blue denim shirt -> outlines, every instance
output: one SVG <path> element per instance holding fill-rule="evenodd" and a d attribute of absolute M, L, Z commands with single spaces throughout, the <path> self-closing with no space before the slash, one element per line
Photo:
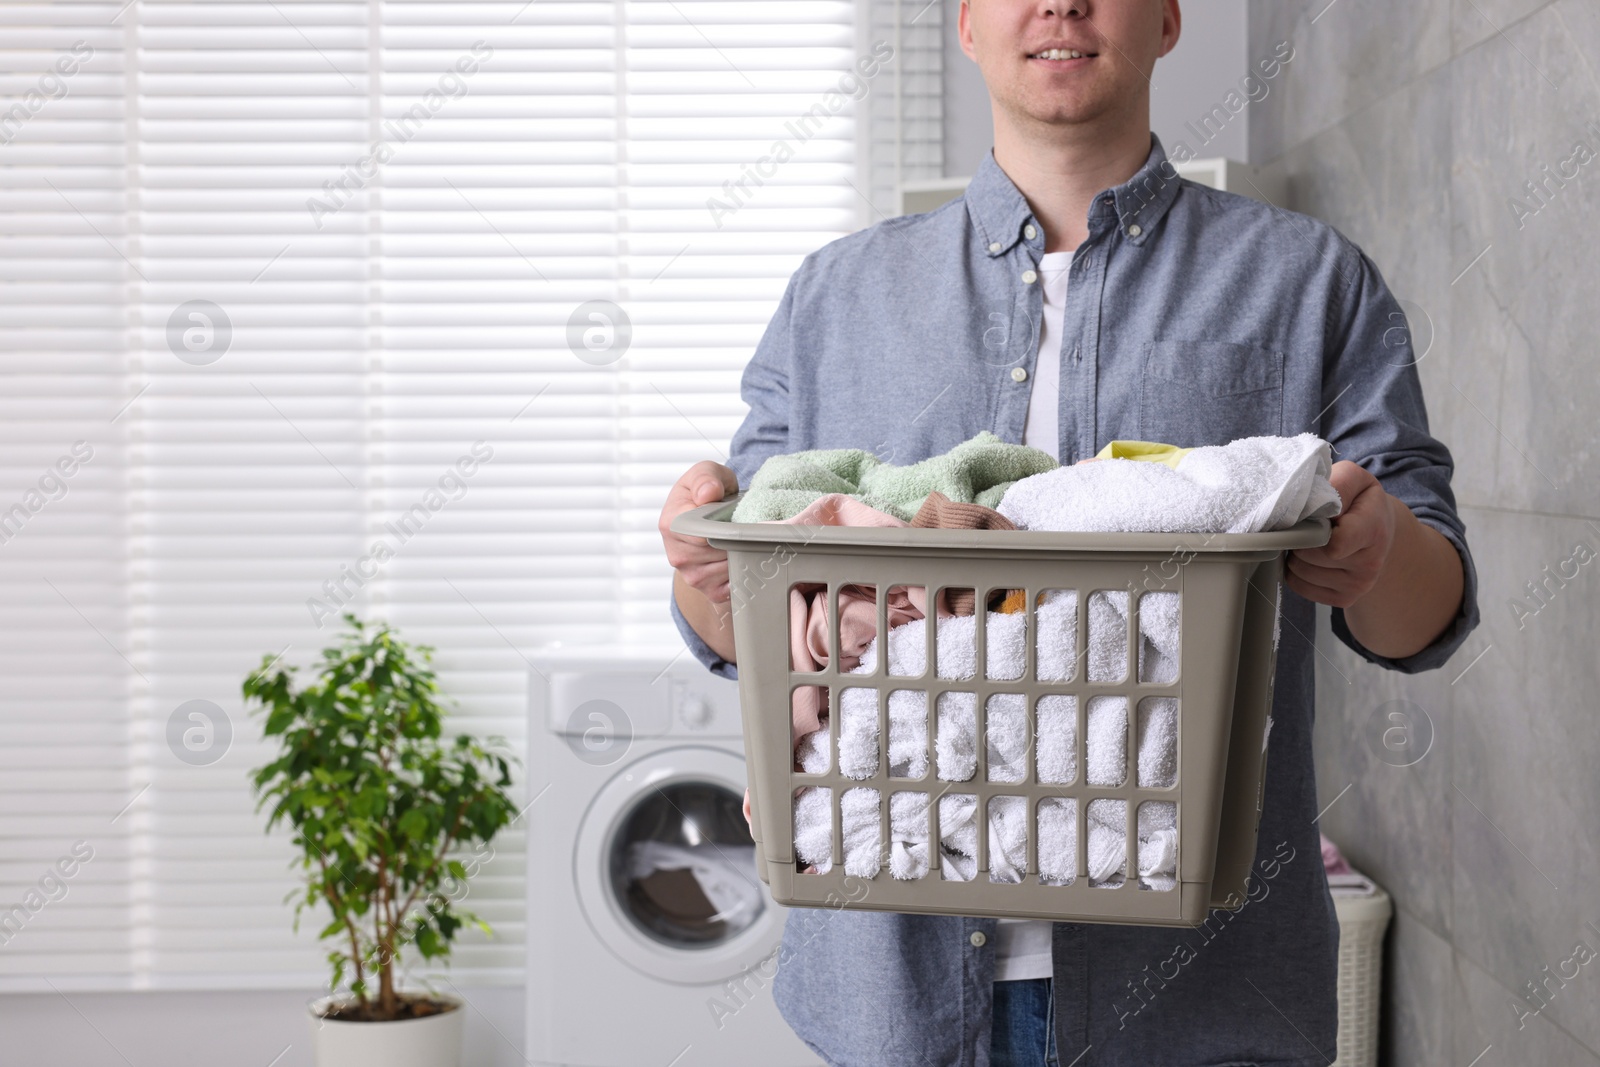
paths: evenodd
<path fill-rule="evenodd" d="M 1242 436 L 1317 432 L 1341 458 L 1358 462 L 1461 553 L 1466 581 L 1462 610 L 1430 647 L 1399 660 L 1364 649 L 1332 608 L 1333 634 L 1373 664 L 1408 673 L 1441 667 L 1479 621 L 1476 575 L 1449 484 L 1454 462 L 1430 433 L 1404 315 L 1370 258 L 1333 228 L 1313 218 L 1178 178 L 1154 134 L 1147 162 L 1129 181 L 1098 194 L 1088 212 L 1088 236 L 1073 259 L 1064 313 L 1059 394 L 1059 456 L 1064 464 L 1091 456 L 1112 439 L 1142 439 L 1191 446 L 1223 444 Z M 732 440 L 728 463 L 744 486 L 767 456 L 806 449 L 859 447 L 900 465 L 941 453 L 985 430 L 1020 444 L 1039 342 L 1044 234 L 1028 203 L 992 157 L 986 158 L 964 196 L 929 213 L 892 219 L 828 244 L 803 260 L 742 377 L 749 414 Z M 1256 876 L 1238 912 L 1216 911 L 1196 930 L 1056 922 L 1053 927 L 1056 1024 L 1061 1063 L 1077 1067 L 1173 1065 L 1324 1065 L 1335 1056 L 1337 926 L 1320 857 L 1312 750 L 1315 605 L 1285 588 Z M 994 919 L 798 908 L 789 914 L 773 992 L 787 1022 L 829 1063 L 854 1067 L 986 1067 L 992 994 Z M 691 651 L 714 673 L 737 678 L 736 668 L 709 650 L 672 603 L 670 610 Z"/>

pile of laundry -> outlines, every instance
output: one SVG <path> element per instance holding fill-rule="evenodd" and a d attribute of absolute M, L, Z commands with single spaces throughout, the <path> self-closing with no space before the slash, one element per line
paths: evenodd
<path fill-rule="evenodd" d="M 1068 785 L 1079 781 L 1077 697 L 1061 694 L 1040 697 L 1032 732 L 1022 694 L 996 694 L 987 702 L 984 742 L 988 781 L 1026 782 L 1028 753 L 1033 752 L 1035 779 L 1041 784 Z M 1086 711 L 1085 779 L 1090 785 L 1121 786 L 1127 776 L 1128 697 L 1106 694 L 1090 698 Z M 977 773 L 976 696 L 960 691 L 942 693 L 936 702 L 934 770 L 942 781 L 971 781 Z M 1177 782 L 1177 701 L 1167 697 L 1149 697 L 1137 707 L 1137 786 L 1168 789 Z M 879 768 L 878 690 L 851 686 L 840 691 L 839 772 L 852 779 L 872 779 Z M 1141 681 L 1160 684 L 1176 679 L 1179 656 L 1178 594 L 1148 593 L 1140 600 L 1138 673 Z M 1077 591 L 1063 588 L 1046 593 L 1039 604 L 1037 672 L 1040 681 L 1071 681 L 1077 664 Z M 1115 590 L 1091 593 L 1088 606 L 1088 678 L 1109 681 L 1126 675 L 1128 593 Z M 928 773 L 926 693 L 897 688 L 888 695 L 888 763 L 893 777 L 920 778 Z M 888 865 L 895 878 L 921 879 L 929 869 L 928 793 L 891 793 Z M 870 878 L 882 864 L 878 789 L 859 787 L 841 794 L 842 845 L 846 872 Z M 1143 803 L 1137 813 L 1140 882 L 1150 889 L 1174 888 L 1177 850 L 1176 803 Z M 1088 862 L 1091 885 L 1119 885 L 1126 873 L 1126 801 L 1097 798 L 1088 805 Z M 1077 870 L 1077 800 L 1050 797 L 1039 804 L 1038 856 L 1041 878 L 1051 884 L 1070 884 Z M 1027 817 L 1025 797 L 995 797 L 989 811 L 989 871 L 992 882 L 1021 882 L 1026 859 Z M 976 871 L 976 797 L 947 793 L 939 801 L 940 862 L 946 879 L 971 881 Z M 832 869 L 831 789 L 807 786 L 795 796 L 795 846 L 802 861 L 821 873 Z M 1020 679 L 1025 663 L 1025 619 L 1019 614 L 989 612 L 985 672 L 989 678 Z M 976 677 L 975 619 L 952 617 L 935 626 L 937 677 L 956 680 Z M 918 676 L 926 667 L 925 618 L 889 630 L 889 674 Z M 823 773 L 830 767 L 827 723 L 800 740 L 797 760 L 805 773 Z M 871 640 L 852 674 L 869 674 L 877 665 L 878 642 Z"/>
<path fill-rule="evenodd" d="M 949 452 L 910 466 L 894 467 L 861 450 L 819 450 L 772 457 L 755 474 L 731 517 L 732 521 L 824 525 L 1103 532 L 1256 533 L 1338 514 L 1342 504 L 1329 482 L 1330 448 L 1316 436 L 1244 438 L 1225 446 L 1189 448 L 1116 440 L 1090 462 L 1062 467 L 1048 454 L 983 432 Z M 1062 694 L 1039 699 L 1032 735 L 1022 694 L 998 694 L 986 706 L 985 759 L 989 781 L 1024 782 L 1030 747 L 1039 783 L 1066 784 L 1077 781 L 1077 698 Z M 1114 681 L 1127 675 L 1128 593 L 1104 589 L 1088 596 L 1087 668 L 1090 681 Z M 970 781 L 978 770 L 975 694 L 947 691 L 936 704 L 935 772 L 944 781 Z M 1086 782 L 1120 786 L 1126 776 L 1127 697 L 1098 696 L 1086 708 Z M 1040 681 L 1070 681 L 1079 655 L 1076 590 L 1046 592 L 1038 604 L 1037 672 Z M 841 690 L 838 752 L 840 773 L 859 780 L 876 776 L 879 764 L 878 691 L 862 687 Z M 943 589 L 934 602 L 938 678 L 975 678 L 977 610 L 973 593 Z M 1178 594 L 1152 592 L 1139 600 L 1138 678 L 1157 683 L 1175 679 L 1179 655 Z M 986 601 L 986 678 L 1018 679 L 1024 676 L 1026 625 L 1022 590 L 996 590 Z M 1177 703 L 1169 698 L 1145 698 L 1137 709 L 1139 786 L 1169 786 L 1176 781 Z M 918 676 L 926 669 L 926 589 L 897 585 L 886 593 L 890 674 Z M 895 878 L 921 878 L 929 871 L 928 794 L 900 791 L 890 796 L 888 863 Z M 888 694 L 890 775 L 917 778 L 928 773 L 926 694 L 902 689 Z M 877 663 L 876 587 L 854 584 L 839 590 L 839 672 L 867 674 Z M 1136 813 L 1138 871 L 1147 889 L 1171 889 L 1176 877 L 1176 804 L 1146 801 Z M 819 671 L 831 658 L 826 588 L 819 583 L 790 590 L 790 659 L 794 671 Z M 1127 874 L 1127 802 L 1100 798 L 1087 805 L 1090 884 L 1120 884 Z M 878 790 L 859 786 L 840 795 L 846 872 L 871 877 L 883 863 Z M 1039 802 L 1037 842 L 1041 880 L 1064 885 L 1076 875 L 1077 800 L 1062 796 Z M 988 869 L 992 881 L 1020 882 L 1027 852 L 1026 798 L 996 797 L 988 813 Z M 969 880 L 976 874 L 976 797 L 948 793 L 939 799 L 940 865 L 946 878 Z M 819 774 L 830 766 L 827 709 L 819 686 L 795 689 L 791 720 L 797 769 Z M 831 868 L 831 789 L 811 786 L 795 794 L 795 846 L 802 861 L 820 872 Z"/>

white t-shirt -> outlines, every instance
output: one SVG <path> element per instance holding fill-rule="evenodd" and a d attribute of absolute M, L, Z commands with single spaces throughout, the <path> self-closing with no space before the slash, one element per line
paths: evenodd
<path fill-rule="evenodd" d="M 1039 348 L 1029 399 L 1022 444 L 1046 451 L 1059 460 L 1059 392 L 1063 312 L 1073 252 L 1044 253 L 1038 271 L 1042 281 L 1043 306 Z M 1053 976 L 1052 923 L 1040 920 L 1000 919 L 996 932 L 995 981 L 1047 978 Z"/>
<path fill-rule="evenodd" d="M 1046 451 L 1059 460 L 1058 398 L 1062 352 L 1062 330 L 1064 305 L 1074 252 L 1053 252 L 1042 255 L 1038 271 L 1042 284 L 1042 320 L 1039 349 L 1029 399 L 1022 444 Z"/>

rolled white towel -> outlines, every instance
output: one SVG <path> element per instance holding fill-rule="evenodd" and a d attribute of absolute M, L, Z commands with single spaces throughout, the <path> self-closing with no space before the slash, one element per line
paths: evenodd
<path fill-rule="evenodd" d="M 920 879 L 927 874 L 930 864 L 928 846 L 928 793 L 904 791 L 890 794 L 891 824 L 890 869 L 893 878 L 904 880 Z"/>
<path fill-rule="evenodd" d="M 990 882 L 1014 884 L 1022 883 L 1026 866 L 1028 804 L 1026 798 L 1019 796 L 996 796 L 989 801 L 988 865 Z"/>
<path fill-rule="evenodd" d="M 1103 786 L 1120 786 L 1126 781 L 1128 712 L 1126 696 L 1118 695 L 1100 695 L 1089 698 L 1087 713 L 1087 779 L 1089 784 Z"/>
<path fill-rule="evenodd" d="M 1118 682 L 1127 677 L 1127 610 L 1128 593 L 1124 590 L 1096 590 L 1090 594 L 1088 602 L 1088 640 L 1089 680 L 1096 682 Z"/>
<path fill-rule="evenodd" d="M 940 798 L 938 807 L 941 839 L 941 872 L 945 880 L 971 881 L 976 873 L 977 832 L 975 823 L 976 797 L 969 794 L 946 794 Z"/>
<path fill-rule="evenodd" d="M 1076 698 L 1049 694 L 1038 701 L 1034 737 L 1028 735 L 1025 697 L 997 693 L 986 708 L 986 757 L 991 781 L 1024 782 L 1031 740 L 1039 782 L 1070 785 L 1078 780 Z M 886 855 L 894 878 L 921 878 L 929 868 L 926 794 L 909 791 L 890 794 L 891 834 L 886 851 L 879 837 L 877 790 L 856 788 L 841 795 L 847 871 L 871 876 Z M 926 660 L 926 619 L 893 628 L 889 633 L 889 764 L 894 777 L 922 778 L 927 772 L 927 704 L 925 692 L 897 686 L 893 678 L 921 673 Z M 1089 701 L 1086 780 L 1093 785 L 1119 785 L 1126 779 L 1128 706 L 1125 696 L 1102 695 Z M 1139 679 L 1158 683 L 1175 679 L 1179 659 L 1178 594 L 1161 590 L 1139 599 Z M 975 695 L 951 691 L 937 700 L 936 774 L 943 781 L 971 781 L 977 766 Z M 840 691 L 840 772 L 857 780 L 876 776 L 879 767 L 877 689 L 858 686 Z M 1089 595 L 1089 678 L 1120 678 L 1126 675 L 1128 592 L 1098 589 Z M 1177 715 L 1173 698 L 1147 698 L 1138 706 L 1138 785 L 1164 787 L 1176 781 Z M 1038 605 L 1038 671 L 1042 680 L 1069 680 L 1076 667 L 1077 592 L 1051 589 Z M 1146 804 L 1140 810 L 1138 856 L 1141 877 L 1149 888 L 1171 888 L 1176 871 L 1175 804 Z M 1044 878 L 1071 880 L 1076 870 L 1076 800 L 1053 797 L 1041 803 L 1038 816 L 1040 870 Z M 1125 876 L 1125 802 L 1101 799 L 1088 806 L 1091 881 L 1099 884 Z M 968 880 L 976 874 L 975 798 L 956 794 L 940 798 L 942 868 L 946 878 Z M 989 813 L 991 877 L 998 881 L 1018 880 L 1026 858 L 1026 802 L 1021 798 L 997 798 Z M 802 861 L 826 872 L 832 863 L 828 788 L 801 789 L 795 800 L 796 850 Z M 986 669 L 993 678 L 1020 678 L 1025 664 L 1026 616 L 988 612 Z M 975 676 L 975 616 L 938 620 L 937 676 L 959 680 Z M 827 719 L 820 730 L 801 739 L 796 758 L 808 773 L 824 773 L 829 767 Z M 873 639 L 853 673 L 866 675 L 875 668 L 879 642 Z"/>
<path fill-rule="evenodd" d="M 1090 885 L 1120 884 L 1126 872 L 1126 800 L 1099 798 L 1090 801 L 1087 808 L 1088 838 L 1087 859 Z"/>
<path fill-rule="evenodd" d="M 883 857 L 879 820 L 879 790 L 857 786 L 841 793 L 841 820 L 846 874 L 871 878 L 880 869 Z M 796 856 L 819 873 L 832 871 L 832 846 L 831 787 L 807 787 L 797 791 L 794 802 Z"/>
<path fill-rule="evenodd" d="M 948 781 L 968 781 L 975 775 L 977 763 L 977 751 L 975 697 L 973 693 L 947 692 L 939 695 L 937 702 L 937 731 L 935 741 L 938 778 Z"/>
<path fill-rule="evenodd" d="M 1005 494 L 997 509 L 1024 530 L 1103 532 L 1256 532 L 1286 528 L 1305 519 L 1337 516 L 1341 503 L 1329 480 L 1332 463 L 1330 445 L 1309 432 L 1293 437 L 1264 436 L 1240 439 L 1225 445 L 1193 448 L 1173 468 L 1160 463 L 1118 459 L 1065 466 L 1019 480 Z"/>
<path fill-rule="evenodd" d="M 831 787 L 806 787 L 797 791 L 794 798 L 794 841 L 796 853 L 800 861 L 815 868 L 820 873 L 828 873 L 832 867 L 832 850 Z"/>
<path fill-rule="evenodd" d="M 1069 784 L 1076 781 L 1078 772 L 1077 737 L 1077 698 L 1071 695 L 1048 694 L 1039 698 L 1036 707 L 1037 726 L 1036 771 L 1039 781 L 1045 784 Z"/>
<path fill-rule="evenodd" d="M 1038 807 L 1038 855 L 1041 880 L 1049 884 L 1065 885 L 1075 881 L 1078 834 L 1077 799 L 1052 797 L 1041 800 Z"/>
<path fill-rule="evenodd" d="M 889 760 L 892 775 L 919 779 L 926 774 L 927 693 L 896 684 L 893 677 L 920 674 L 926 665 L 926 618 L 891 628 L 888 678 L 890 731 Z M 849 686 L 840 692 L 840 772 L 848 777 L 863 779 L 877 774 L 879 755 L 877 689 Z M 943 693 L 936 703 L 938 724 L 935 740 L 939 778 L 949 781 L 971 780 L 977 763 L 975 695 L 967 692 Z M 1000 699 L 1001 722 L 988 731 L 991 763 L 1002 763 L 995 781 L 1021 781 L 1026 758 L 1025 709 L 1019 721 L 1009 709 L 1024 708 L 1019 695 Z M 1020 678 L 1025 664 L 1026 621 L 1023 615 L 989 612 L 986 663 L 994 677 Z M 937 677 L 957 680 L 974 678 L 976 638 L 975 616 L 941 618 L 937 625 Z M 827 721 L 820 729 L 802 737 L 795 752 L 806 773 L 824 773 L 829 767 Z M 863 651 L 861 661 L 851 674 L 868 674 L 876 669 L 879 642 L 875 637 Z"/>
<path fill-rule="evenodd" d="M 1142 803 L 1137 818 L 1137 855 L 1141 883 L 1151 890 L 1170 890 L 1176 885 L 1177 853 L 1176 803 L 1163 801 Z M 1088 865 L 1091 885 L 1119 885 L 1127 871 L 1126 842 L 1126 801 L 1101 798 L 1090 801 L 1087 811 L 1089 832 Z"/>
<path fill-rule="evenodd" d="M 811 774 L 822 774 L 827 772 L 830 766 L 828 716 L 824 714 L 821 718 L 822 727 L 818 730 L 802 736 L 796 748 L 797 761 L 805 772 Z"/>
<path fill-rule="evenodd" d="M 1180 595 L 1174 591 L 1151 591 L 1138 598 L 1139 628 L 1141 638 L 1138 669 L 1140 681 L 1150 683 L 1169 683 L 1177 679 L 1180 653 Z"/>
<path fill-rule="evenodd" d="M 1045 593 L 1037 607 L 1037 674 L 1040 681 L 1072 681 L 1076 674 L 1078 656 L 1077 647 L 1077 592 L 1072 589 L 1055 589 Z"/>
<path fill-rule="evenodd" d="M 919 879 L 928 875 L 928 793 L 907 791 L 890 794 L 891 835 L 887 855 L 891 876 L 903 880 Z M 876 876 L 885 857 L 879 829 L 880 794 L 876 789 L 856 786 L 840 795 L 846 873 L 861 877 Z M 1067 885 L 1076 878 L 1077 802 L 1074 798 L 1046 798 L 1040 801 L 1037 819 L 1037 852 L 1040 878 L 1048 884 Z M 1028 802 L 1023 796 L 1003 796 L 992 798 L 987 819 L 990 881 L 1011 884 L 1021 883 L 1026 864 Z M 1146 802 L 1139 809 L 1137 855 L 1141 884 L 1155 891 L 1175 887 L 1177 854 L 1176 805 L 1171 802 Z M 970 794 L 945 794 L 939 801 L 941 871 L 945 880 L 971 881 L 977 874 L 976 798 Z M 1125 800 L 1097 799 L 1088 804 L 1090 885 L 1120 884 L 1126 873 Z M 822 874 L 832 870 L 831 790 L 826 786 L 801 789 L 795 798 L 796 846 L 800 860 Z"/>
<path fill-rule="evenodd" d="M 867 787 L 854 787 L 841 793 L 841 820 L 844 838 L 844 857 L 846 874 L 869 878 L 875 876 L 882 864 L 882 851 L 880 817 L 880 799 L 878 790 Z"/>
<path fill-rule="evenodd" d="M 1137 856 L 1141 882 L 1148 889 L 1166 891 L 1176 886 L 1177 855 L 1176 804 L 1172 801 L 1144 802 L 1139 808 L 1137 829 L 1139 840 Z"/>
<path fill-rule="evenodd" d="M 1168 697 L 1147 697 L 1139 703 L 1137 729 L 1139 740 L 1137 785 L 1143 788 L 1169 788 L 1177 783 L 1177 699 Z"/>
<path fill-rule="evenodd" d="M 1026 708 L 1026 698 L 1021 694 L 994 694 L 988 699 L 986 713 L 986 755 L 988 780 L 1016 783 L 1024 781 L 1031 739 Z"/>

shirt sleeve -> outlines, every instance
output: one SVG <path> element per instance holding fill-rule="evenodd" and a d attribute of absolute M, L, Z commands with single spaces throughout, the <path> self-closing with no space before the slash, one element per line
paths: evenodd
<path fill-rule="evenodd" d="M 1446 663 L 1480 621 L 1477 574 L 1450 484 L 1454 462 L 1445 444 L 1431 437 L 1407 318 L 1375 265 L 1364 252 L 1346 240 L 1341 285 L 1328 316 L 1322 390 L 1325 407 L 1320 434 L 1332 444 L 1335 461 L 1350 459 L 1372 473 L 1387 492 L 1404 502 L 1421 522 L 1440 532 L 1461 556 L 1464 580 L 1462 604 L 1454 618 L 1429 645 L 1408 657 L 1384 657 L 1363 646 L 1350 631 L 1342 608 L 1332 607 L 1331 628 L 1337 637 L 1366 660 L 1406 674 L 1435 669 Z"/>
<path fill-rule="evenodd" d="M 670 614 L 691 654 L 714 675 L 734 680 L 738 678 L 736 665 L 723 658 L 713 650 L 690 625 L 682 613 L 673 596 L 669 590 L 668 598 Z"/>
<path fill-rule="evenodd" d="M 741 377 L 741 397 L 750 409 L 731 441 L 727 465 L 736 474 L 739 486 L 744 489 L 766 458 L 789 450 L 791 365 L 794 353 L 793 311 L 800 280 L 812 261 L 809 255 L 789 280 L 779 304 Z M 720 656 L 707 645 L 682 614 L 668 584 L 669 613 L 693 656 L 713 674 L 737 680 L 737 666 Z"/>

